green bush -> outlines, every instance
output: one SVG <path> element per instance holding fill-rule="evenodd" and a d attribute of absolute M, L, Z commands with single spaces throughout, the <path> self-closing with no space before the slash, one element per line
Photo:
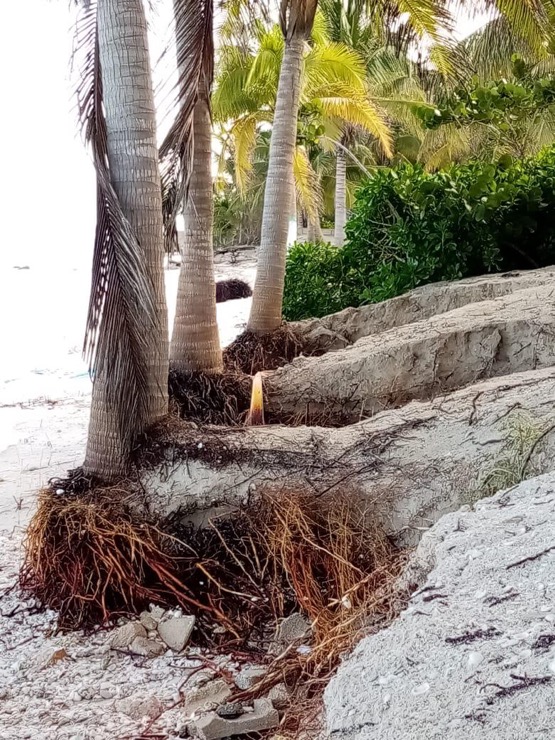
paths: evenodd
<path fill-rule="evenodd" d="M 344 249 L 338 250 L 330 246 L 299 245 L 289 253 L 283 314 L 288 319 L 322 316 L 343 308 L 387 299 L 427 283 L 507 270 L 535 268 L 555 263 L 555 152 L 554 148 L 533 159 L 515 162 L 505 156 L 495 165 L 480 163 L 453 166 L 447 170 L 431 174 L 414 165 L 380 170 L 361 187 L 346 229 L 347 241 Z"/>
<path fill-rule="evenodd" d="M 311 243 L 294 243 L 288 254 L 284 298 L 284 315 L 289 320 L 296 320 L 312 316 L 322 316 L 342 309 L 345 300 L 346 290 L 344 282 L 343 251 L 323 242 Z"/>

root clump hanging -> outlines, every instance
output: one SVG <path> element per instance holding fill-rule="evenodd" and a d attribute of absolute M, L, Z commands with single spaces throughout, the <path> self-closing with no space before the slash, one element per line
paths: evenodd
<path fill-rule="evenodd" d="M 288 324 L 284 323 L 276 331 L 266 334 L 260 335 L 247 330 L 236 338 L 224 351 L 224 364 L 229 369 L 252 375 L 262 371 L 276 369 L 291 362 L 302 353 L 302 342 L 294 331 Z"/>
<path fill-rule="evenodd" d="M 113 623 L 119 616 L 135 614 L 152 602 L 166 606 L 178 605 L 197 618 L 192 642 L 223 654 L 238 651 L 267 666 L 266 676 L 252 688 L 244 692 L 236 688 L 231 701 L 248 701 L 268 694 L 271 688 L 284 682 L 293 698 L 280 726 L 289 738 L 319 713 L 322 690 L 345 653 L 364 635 L 385 626 L 403 605 L 396 584 L 406 557 L 372 521 L 355 491 L 332 491 L 318 497 L 311 488 L 266 487 L 226 516 L 215 517 L 203 529 L 188 523 L 186 514 L 161 521 L 149 520 L 130 503 L 137 494 L 131 483 L 73 493 L 57 481 L 41 492 L 37 511 L 28 530 L 20 582 L 23 591 L 44 606 L 58 611 L 60 629 L 86 628 Z M 301 613 L 311 625 L 310 634 L 286 646 L 275 644 L 279 621 L 294 613 Z"/>
<path fill-rule="evenodd" d="M 68 481 L 59 480 L 40 492 L 37 510 L 28 527 L 24 547 L 24 559 L 20 575 L 20 585 L 23 593 L 35 598 L 41 605 L 59 612 L 58 626 L 62 629 L 91 629 L 96 625 L 108 624 L 124 614 L 135 614 L 151 602 L 169 605 L 177 603 L 189 609 L 191 601 L 178 577 L 177 561 L 169 554 L 165 535 L 155 523 L 133 513 L 128 501 L 133 487 L 129 481 L 103 488 L 96 486 L 77 492 Z"/>
<path fill-rule="evenodd" d="M 250 406 L 252 379 L 239 371 L 226 371 L 218 374 L 194 373 L 183 373 L 172 369 L 169 374 L 169 396 L 179 416 L 185 420 L 203 424 L 235 426 L 243 423 Z"/>

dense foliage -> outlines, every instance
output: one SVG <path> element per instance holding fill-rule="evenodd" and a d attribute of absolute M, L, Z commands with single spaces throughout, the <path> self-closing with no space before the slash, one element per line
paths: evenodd
<path fill-rule="evenodd" d="M 426 283 L 456 279 L 489 272 L 544 266 L 555 263 L 555 149 L 549 149 L 534 159 L 514 161 L 505 155 L 497 164 L 477 163 L 453 166 L 445 171 L 430 173 L 415 165 L 380 170 L 360 189 L 347 229 L 347 243 L 342 250 L 334 250 L 328 245 L 297 245 L 289 253 L 283 314 L 290 320 L 323 315 L 346 307 L 384 300 Z"/>

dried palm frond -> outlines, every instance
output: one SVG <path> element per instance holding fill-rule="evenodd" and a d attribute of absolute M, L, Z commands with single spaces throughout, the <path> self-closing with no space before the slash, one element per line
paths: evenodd
<path fill-rule="evenodd" d="M 99 49 L 97 0 L 89 0 L 83 7 L 77 20 L 74 56 L 79 72 L 79 82 L 76 89 L 79 119 L 87 143 L 91 148 L 97 183 L 97 222 L 95 235 L 91 290 L 83 352 L 89 363 L 89 370 L 93 379 L 101 375 L 111 378 L 106 387 L 108 404 L 116 411 L 123 447 L 130 449 L 135 435 L 144 425 L 148 414 L 147 337 L 158 324 L 153 287 L 141 254 L 140 246 L 131 226 L 123 211 L 111 180 L 108 152 L 107 130 L 103 107 L 103 88 Z"/>
<path fill-rule="evenodd" d="M 175 220 L 187 192 L 191 171 L 193 148 L 193 114 L 201 84 L 208 95 L 212 85 L 214 66 L 213 18 L 214 0 L 174 0 L 174 7 L 178 78 L 176 99 L 177 115 L 160 148 L 164 227 L 167 248 L 177 247 L 177 235 Z"/>

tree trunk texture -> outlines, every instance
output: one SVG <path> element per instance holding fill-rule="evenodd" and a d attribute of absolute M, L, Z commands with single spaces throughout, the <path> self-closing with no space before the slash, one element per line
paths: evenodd
<path fill-rule="evenodd" d="M 168 337 L 166 304 L 163 271 L 163 233 L 161 192 L 158 158 L 155 111 L 146 22 L 142 0 L 99 0 L 97 17 L 110 174 L 124 214 L 135 232 L 155 293 L 155 303 L 158 309 L 160 331 L 153 331 L 147 338 L 149 345 L 148 375 L 149 379 L 148 422 L 152 422 L 167 413 Z M 126 472 L 129 451 L 123 449 L 114 412 L 107 403 L 107 388 L 110 378 L 97 375 L 93 388 L 89 432 L 84 469 L 86 473 L 108 480 Z"/>
<path fill-rule="evenodd" d="M 312 243 L 316 242 L 320 242 L 324 241 L 323 233 L 321 227 L 320 218 L 318 214 L 314 219 L 309 218 L 308 225 L 308 231 L 307 240 Z"/>
<path fill-rule="evenodd" d="M 334 242 L 335 246 L 342 247 L 345 242 L 345 228 L 347 217 L 347 209 L 346 198 L 347 194 L 346 185 L 346 173 L 347 167 L 346 154 L 343 148 L 338 146 L 336 156 L 336 178 L 335 201 L 335 219 Z"/>
<path fill-rule="evenodd" d="M 213 191 L 211 167 L 211 122 L 208 87 L 205 82 L 194 111 L 194 133 L 193 168 L 188 197 L 184 205 L 184 229 L 183 256 L 179 280 L 176 311 L 171 345 L 170 368 L 183 372 L 219 373 L 223 368 L 217 318 L 213 252 Z"/>
<path fill-rule="evenodd" d="M 259 334 L 268 333 L 280 327 L 282 316 L 282 305 L 290 210 L 294 191 L 293 166 L 297 132 L 297 123 L 304 42 L 303 36 L 295 36 L 286 43 L 279 80 L 275 113 L 270 146 L 268 172 L 265 191 L 261 239 L 258 255 L 258 265 L 248 329 Z"/>

